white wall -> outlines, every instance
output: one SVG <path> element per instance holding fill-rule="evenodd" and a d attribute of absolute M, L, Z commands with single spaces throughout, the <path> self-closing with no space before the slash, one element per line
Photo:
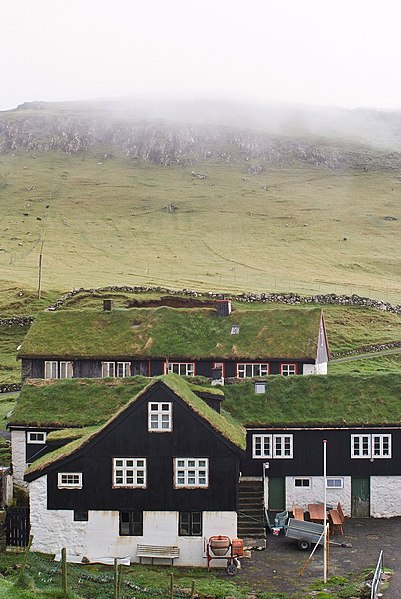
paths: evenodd
<path fill-rule="evenodd" d="M 12 460 L 13 470 L 13 477 L 14 483 L 20 486 L 27 487 L 27 484 L 23 478 L 26 467 L 26 435 L 25 431 L 17 430 L 11 430 L 11 437 Z"/>
<path fill-rule="evenodd" d="M 326 375 L 327 373 L 327 362 L 321 362 L 323 363 L 309 364 L 304 364 L 303 367 L 302 374 L 305 375 Z"/>
<path fill-rule="evenodd" d="M 315 374 L 320 375 L 327 375 L 327 362 L 321 362 L 323 363 L 316 364 L 315 367 Z"/>
<path fill-rule="evenodd" d="M 308 503 L 323 503 L 324 499 L 324 482 L 323 477 L 307 477 L 298 476 L 295 478 L 309 478 L 311 482 L 311 487 L 295 487 L 294 481 L 295 477 L 286 477 L 286 507 L 290 512 L 294 503 L 296 506 L 303 507 L 306 511 Z M 327 488 L 327 504 L 336 508 L 338 501 L 342 504 L 345 514 L 349 516 L 351 512 L 351 477 L 340 477 L 344 480 L 344 485 L 342 489 L 337 489 Z"/>
<path fill-rule="evenodd" d="M 371 504 L 371 516 L 377 518 L 385 518 L 397 516 L 401 516 L 401 504 L 400 500 L 401 496 L 401 476 L 372 476 L 370 480 Z"/>
<path fill-rule="evenodd" d="M 204 549 L 205 543 L 204 539 L 214 535 L 226 535 L 234 539 L 237 534 L 237 512 L 203 512 L 203 537 L 178 537 L 178 512 L 172 511 L 155 512 L 145 511 L 143 515 L 143 537 L 119 536 L 119 511 L 89 511 L 88 522 L 74 522 L 72 510 L 47 510 L 47 476 L 43 476 L 30 484 L 31 532 L 34 537 L 32 550 L 59 555 L 62 548 L 66 547 L 69 561 L 80 561 L 85 556 L 91 561 L 104 557 L 119 557 L 130 556 L 132 562 L 140 561 L 136 556 L 137 544 L 176 545 L 180 547 L 180 557 L 173 563 L 184 566 L 207 566 Z M 211 566 L 226 566 L 225 560 L 213 560 Z M 166 559 L 159 562 L 166 564 Z"/>

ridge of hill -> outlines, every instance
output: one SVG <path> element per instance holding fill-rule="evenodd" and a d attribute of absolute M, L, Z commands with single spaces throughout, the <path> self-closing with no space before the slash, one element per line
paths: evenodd
<path fill-rule="evenodd" d="M 22 151 L 29 152 L 62 152 L 69 155 L 78 155 L 89 152 L 107 160 L 116 155 L 164 166 L 179 165 L 184 166 L 193 165 L 207 158 L 227 163 L 245 162 L 245 172 L 260 175 L 269 165 L 288 166 L 300 163 L 315 166 L 323 165 L 330 169 L 381 169 L 398 170 L 401 166 L 401 112 L 384 112 L 364 110 L 316 109 L 312 111 L 302 107 L 267 107 L 205 102 L 170 105 L 152 104 L 145 108 L 141 103 L 117 101 L 93 102 L 60 103 L 26 102 L 14 110 L 0 113 L 0 154 Z"/>

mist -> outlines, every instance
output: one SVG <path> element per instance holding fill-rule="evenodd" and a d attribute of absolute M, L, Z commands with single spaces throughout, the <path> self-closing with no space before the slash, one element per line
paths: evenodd
<path fill-rule="evenodd" d="M 401 106 L 401 81 L 398 76 L 401 53 L 399 30 L 400 7 L 396 0 L 388 0 L 380 5 L 374 0 L 338 0 L 335 4 L 316 0 L 252 0 L 244 1 L 180 0 L 139 2 L 130 0 L 116 0 L 111 4 L 103 0 L 71 0 L 67 3 L 51 0 L 21 1 L 4 5 L 0 27 L 0 45 L 2 61 L 2 92 L 0 96 L 0 109 L 11 109 L 26 101 L 62 101 L 114 97 L 154 98 L 172 106 L 172 101 L 194 98 L 277 104 L 290 103 L 318 106 L 397 108 Z"/>

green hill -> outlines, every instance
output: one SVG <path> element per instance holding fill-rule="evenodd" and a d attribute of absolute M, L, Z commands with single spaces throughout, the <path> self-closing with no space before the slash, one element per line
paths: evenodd
<path fill-rule="evenodd" d="M 356 293 L 398 302 L 401 297 L 399 174 L 401 159 L 398 150 L 399 114 L 344 111 L 306 116 L 294 111 L 286 116 L 281 113 L 233 109 L 223 119 L 223 107 L 203 113 L 184 109 L 181 119 L 173 118 L 173 111 L 157 112 L 156 107 L 123 109 L 121 105 L 103 108 L 96 104 L 37 104 L 0 114 L 0 278 L 36 286 L 40 246 L 43 240 L 43 287 L 47 289 L 114 284 L 144 284 L 232 291 L 236 290 Z"/>

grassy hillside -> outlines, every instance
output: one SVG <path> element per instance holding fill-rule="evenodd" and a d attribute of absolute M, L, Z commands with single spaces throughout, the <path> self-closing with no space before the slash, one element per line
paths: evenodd
<path fill-rule="evenodd" d="M 207 173 L 207 180 L 192 175 L 193 166 L 170 166 L 166 168 L 117 156 L 106 160 L 92 155 L 71 156 L 59 153 L 0 155 L 0 272 L 3 279 L 35 287 L 37 283 L 39 250 L 43 239 L 43 289 L 86 287 L 113 284 L 160 284 L 175 288 L 186 287 L 209 290 L 234 290 L 356 293 L 401 302 L 401 267 L 398 258 L 401 252 L 399 191 L 400 181 L 397 173 L 383 170 L 331 170 L 325 166 L 313 166 L 298 162 L 290 166 L 270 166 L 258 175 L 248 174 L 246 161 L 206 160 L 196 166 L 196 172 Z"/>

